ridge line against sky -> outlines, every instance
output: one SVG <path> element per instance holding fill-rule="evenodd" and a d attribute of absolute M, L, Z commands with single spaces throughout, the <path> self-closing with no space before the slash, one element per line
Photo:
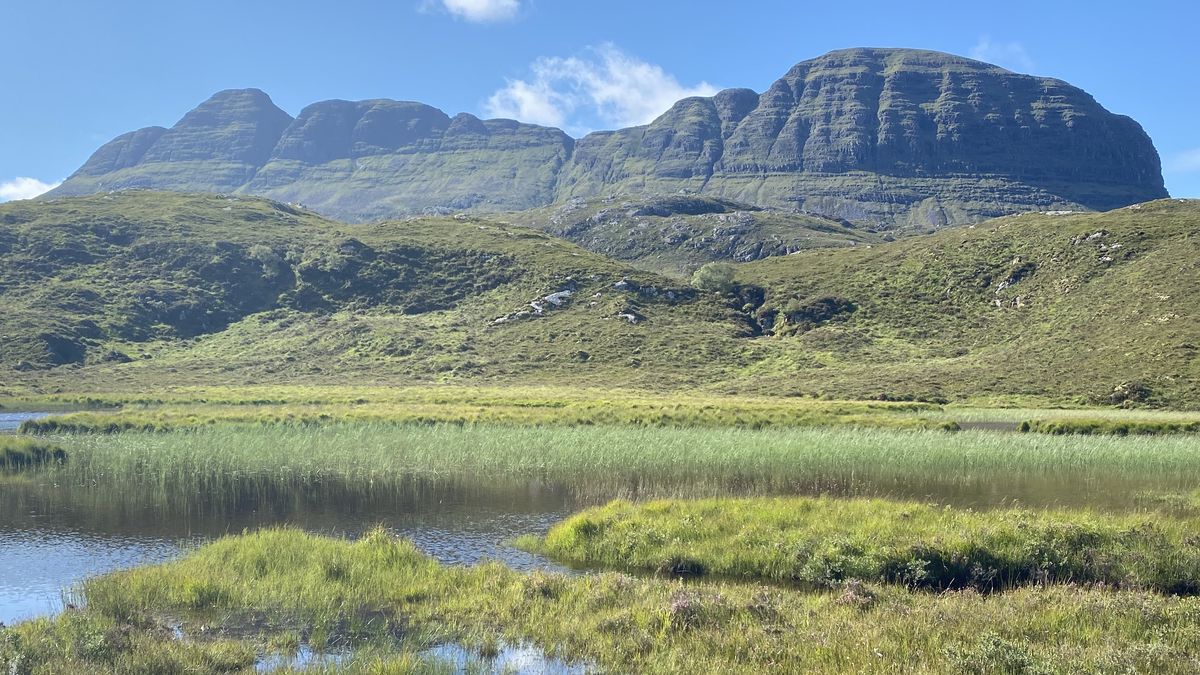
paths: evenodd
<path fill-rule="evenodd" d="M 709 1 L 651 3 L 613 0 L 598 8 L 557 0 L 347 0 L 337 12 L 314 0 L 299 0 L 288 15 L 227 0 L 213 0 L 202 8 L 168 6 L 137 0 L 102 8 L 82 0 L 68 0 L 51 9 L 22 3 L 9 11 L 17 28 L 0 49 L 5 62 L 37 64 L 34 68 L 9 68 L 4 100 L 31 104 L 0 106 L 0 201 L 31 197 L 63 180 L 103 143 L 124 132 L 150 125 L 168 126 L 216 90 L 248 86 L 261 88 L 290 114 L 317 100 L 387 98 L 426 102 L 452 114 L 462 111 L 559 127 L 578 138 L 589 131 L 647 123 L 682 97 L 711 94 L 724 87 L 748 87 L 761 92 L 794 64 L 835 49 L 863 46 L 903 46 L 961 54 L 1021 72 L 1057 77 L 1091 92 L 1107 109 L 1134 117 L 1147 129 L 1159 150 L 1168 187 L 1173 196 L 1200 197 L 1200 135 L 1189 111 L 1200 105 L 1200 90 L 1184 56 L 1194 65 L 1187 26 L 1200 24 L 1200 9 L 1147 0 L 1136 7 L 1113 2 L 1092 3 L 1087 13 L 1015 0 L 1002 11 L 934 0 L 924 8 L 934 23 L 881 0 L 870 0 L 851 7 L 765 0 L 737 9 Z M 103 59 L 85 59 L 96 50 Z"/>

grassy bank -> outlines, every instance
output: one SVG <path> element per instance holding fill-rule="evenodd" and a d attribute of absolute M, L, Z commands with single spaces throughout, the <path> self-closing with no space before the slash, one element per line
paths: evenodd
<path fill-rule="evenodd" d="M 987 428 L 994 430 L 1025 431 L 1094 434 L 1185 433 L 1200 430 L 1200 412 L 1174 411 L 1134 408 L 1048 408 L 1045 401 L 1028 400 L 1013 408 L 1014 400 L 981 400 L 978 405 L 940 405 L 916 401 L 851 401 L 793 397 L 644 391 L 616 388 L 600 389 L 527 386 L 497 387 L 428 386 L 416 387 L 274 386 L 170 387 L 147 392 L 58 393 L 20 396 L 0 390 L 0 406 L 7 410 L 58 411 L 52 418 L 26 423 L 24 430 L 34 433 L 78 432 L 161 431 L 224 424 L 258 425 L 283 423 L 312 424 L 359 422 L 542 425 L 616 425 L 762 428 L 766 427 L 833 426 L 915 429 Z"/>
<path fill-rule="evenodd" d="M 1156 514 L 1101 516 L 1084 511 L 992 510 L 984 513 L 912 503 L 867 499 L 781 498 L 767 499 L 664 500 L 640 504 L 619 501 L 581 513 L 554 527 L 543 540 L 525 538 L 524 545 L 557 559 L 578 564 L 692 575 L 713 574 L 745 578 L 797 582 L 825 588 L 853 579 L 938 590 L 964 588 L 990 591 L 1047 583 L 1086 583 L 1189 595 L 1200 593 L 1200 553 L 1193 544 L 1200 533 L 1200 521 Z"/>
<path fill-rule="evenodd" d="M 414 477 L 538 481 L 558 484 L 586 496 L 699 496 L 724 494 L 839 493 L 942 495 L 955 491 L 987 501 L 1018 498 L 1042 502 L 1069 501 L 1103 488 L 1102 498 L 1127 501 L 1134 491 L 1176 490 L 1200 480 L 1200 454 L 1190 437 L 1120 438 L 842 428 L 697 429 L 618 426 L 405 425 L 364 423 L 326 425 L 219 426 L 159 433 L 57 436 L 51 439 L 69 452 L 72 460 L 62 467 L 64 481 L 158 488 L 168 494 L 228 491 L 247 486 L 335 481 L 384 488 L 405 483 Z"/>
<path fill-rule="evenodd" d="M 245 658 L 244 645 L 264 645 L 303 633 L 315 645 L 382 645 L 400 635 L 425 644 L 454 641 L 486 653 L 498 644 L 530 643 L 556 656 L 621 672 L 1085 672 L 1115 670 L 1192 673 L 1200 664 L 1195 632 L 1200 600 L 1135 592 L 1056 587 L 985 596 L 970 591 L 941 594 L 912 593 L 899 588 L 852 584 L 827 593 L 804 593 L 746 584 L 718 583 L 694 586 L 611 573 L 574 578 L 542 573 L 522 574 L 494 564 L 471 568 L 443 567 L 422 556 L 410 545 L 378 532 L 352 544 L 284 529 L 222 539 L 174 563 L 109 575 L 87 582 L 79 593 L 88 606 L 82 616 L 136 636 L 151 635 L 165 622 L 180 623 L 188 635 L 205 625 L 209 640 L 235 641 L 225 652 L 232 663 Z M 70 661 L 60 660 L 68 629 L 35 629 L 25 624 L 5 632 L 6 655 L 47 672 L 63 662 L 99 671 L 114 670 L 110 638 L 98 638 L 93 649 L 75 650 Z M 196 655 L 192 672 L 223 672 L 210 656 Z M 216 650 L 221 642 L 200 641 L 197 650 Z M 47 638 L 36 644 L 24 636 L 40 630 Z M 82 621 L 69 613 L 55 622 Z"/>
<path fill-rule="evenodd" d="M 21 429 L 29 433 L 151 431 L 165 431 L 221 424 L 324 424 L 354 422 L 549 425 L 560 426 L 610 424 L 650 426 L 723 427 L 811 426 L 834 425 L 898 428 L 953 428 L 953 420 L 933 419 L 937 406 L 918 402 L 828 401 L 800 398 L 763 398 L 703 395 L 697 396 L 663 395 L 640 392 L 525 388 L 505 389 L 432 387 L 420 389 L 266 387 L 243 389 L 185 389 L 149 397 L 112 394 L 48 397 L 46 404 L 108 408 L 67 413 L 25 423 Z"/>
<path fill-rule="evenodd" d="M 44 466 L 65 461 L 66 457 L 66 452 L 56 445 L 39 439 L 34 439 L 0 436 L 0 471 L 7 470 L 17 470 Z"/>
<path fill-rule="evenodd" d="M 1089 435 L 1157 435 L 1195 433 L 1200 432 L 1200 420 L 1140 420 L 1089 418 L 1063 418 L 1059 419 L 1039 419 L 1026 421 L 1021 424 L 1020 431 L 1060 435 L 1068 434 Z"/>

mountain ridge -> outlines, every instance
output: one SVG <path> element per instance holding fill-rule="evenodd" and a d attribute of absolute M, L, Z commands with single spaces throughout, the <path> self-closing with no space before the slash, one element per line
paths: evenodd
<path fill-rule="evenodd" d="M 725 89 L 714 96 L 682 99 L 650 124 L 572 138 L 562 130 L 510 120 L 482 120 L 465 112 L 452 117 L 434 107 L 408 100 L 324 101 L 306 106 L 295 119 L 275 106 L 261 89 L 220 91 L 170 128 L 150 127 L 122 135 L 102 147 L 51 195 L 68 196 L 131 187 L 249 194 L 305 204 L 326 215 L 356 222 L 423 213 L 520 211 L 574 198 L 606 195 L 690 192 L 789 211 L 806 212 L 887 228 L 916 230 L 1032 210 L 1104 210 L 1166 196 L 1158 153 L 1136 120 L 1107 111 L 1087 93 L 1055 78 L 1024 75 L 955 55 L 917 50 L 862 48 L 836 51 L 798 64 L 761 94 L 748 89 Z"/>

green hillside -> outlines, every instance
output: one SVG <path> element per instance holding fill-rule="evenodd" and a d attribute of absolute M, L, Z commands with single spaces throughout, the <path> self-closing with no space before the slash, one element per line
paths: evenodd
<path fill-rule="evenodd" d="M 618 195 L 589 199 L 575 198 L 559 204 L 505 216 L 507 221 L 541 230 L 574 242 L 585 248 L 653 271 L 688 276 L 705 263 L 721 260 L 744 262 L 814 248 L 851 246 L 879 240 L 875 234 L 844 222 L 816 215 L 774 211 L 722 199 L 689 194 L 648 196 Z"/>
<path fill-rule="evenodd" d="M 369 225 L 344 225 L 293 207 L 253 198 L 130 191 L 108 195 L 0 205 L 0 370 L 7 385 L 50 392 L 137 389 L 184 385 L 515 383 L 597 388 L 694 389 L 722 392 L 855 398 L 1138 404 L 1192 407 L 1200 405 L 1197 317 L 1200 201 L 1161 200 L 1103 214 L 1026 214 L 894 241 L 804 251 L 734 266 L 733 283 L 718 291 L 703 291 L 529 228 L 471 217 L 413 219 Z"/>
<path fill-rule="evenodd" d="M 1179 405 L 1200 404 L 1200 351 L 1200 201 L 1160 200 L 1100 214 L 1032 214 L 1008 217 L 879 246 L 808 252 L 749 264 L 739 271 L 740 282 L 764 289 L 764 303 L 752 311 L 775 335 L 759 341 L 758 362 L 743 372 L 742 381 L 790 392 L 937 397 L 1016 395 L 1078 397 L 1091 402 L 1153 401 Z"/>
<path fill-rule="evenodd" d="M 217 383 L 370 377 L 390 380 L 480 376 L 527 376 L 619 370 L 624 379 L 637 379 L 642 365 L 659 374 L 708 372 L 736 350 L 737 335 L 749 331 L 742 316 L 684 284 L 638 270 L 532 230 L 472 219 L 431 218 L 373 225 L 343 225 L 297 209 L 261 199 L 132 191 L 100 196 L 0 205 L 0 296 L 7 310 L 0 319 L 0 362 L 27 378 L 43 376 L 45 368 L 62 365 L 56 377 L 110 382 L 180 380 Z"/>

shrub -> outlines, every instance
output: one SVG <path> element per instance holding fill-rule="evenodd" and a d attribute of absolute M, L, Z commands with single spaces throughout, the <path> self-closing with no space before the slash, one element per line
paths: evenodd
<path fill-rule="evenodd" d="M 733 265 L 728 263 L 714 262 L 703 266 L 694 273 L 692 280 L 693 286 L 702 291 L 724 294 L 731 293 L 735 287 L 734 277 L 735 269 Z"/>

